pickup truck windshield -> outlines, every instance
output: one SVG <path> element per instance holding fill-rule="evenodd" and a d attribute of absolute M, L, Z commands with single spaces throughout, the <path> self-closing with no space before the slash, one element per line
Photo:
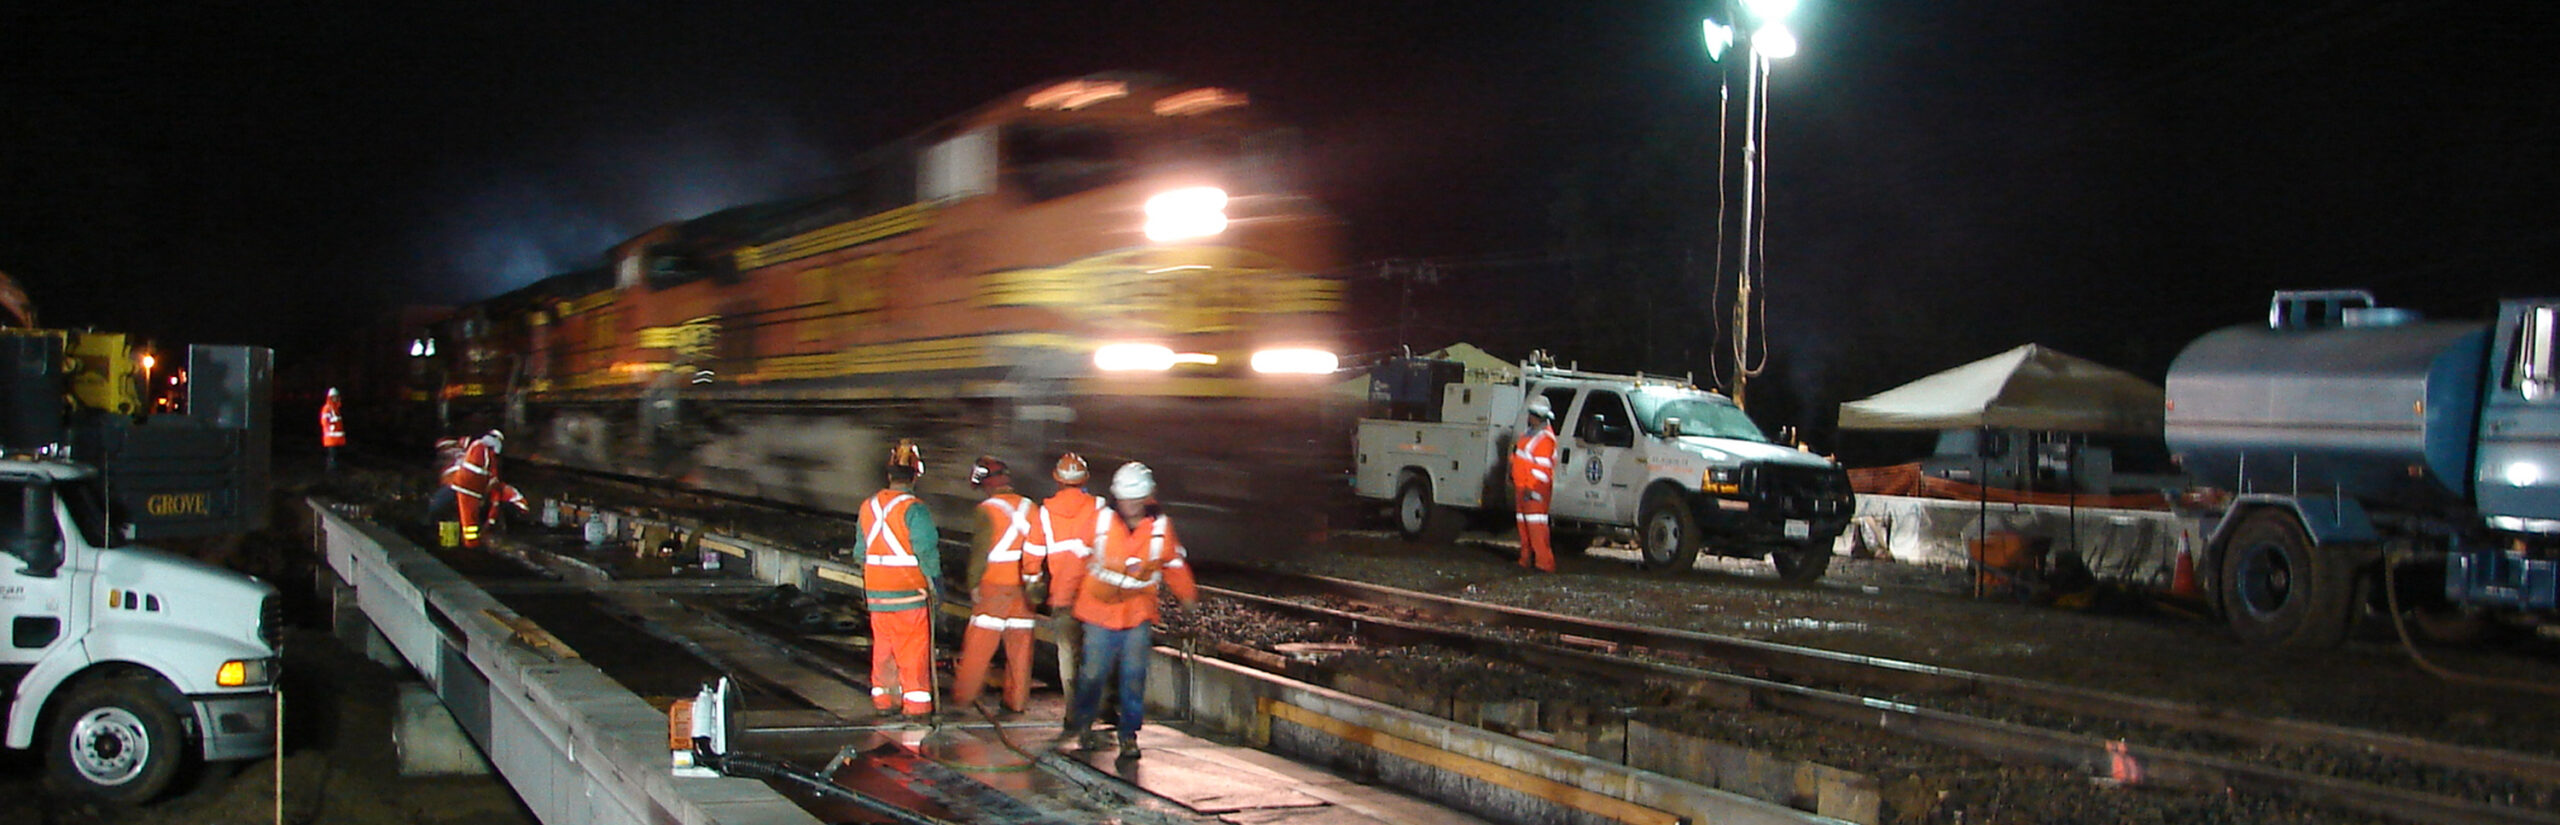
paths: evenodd
<path fill-rule="evenodd" d="M 1663 420 L 1675 417 L 1682 420 L 1682 435 L 1746 440 L 1766 443 L 1768 439 L 1743 412 L 1729 403 L 1707 396 L 1653 392 L 1637 392 L 1631 396 L 1640 425 L 1647 433 L 1663 435 Z"/>

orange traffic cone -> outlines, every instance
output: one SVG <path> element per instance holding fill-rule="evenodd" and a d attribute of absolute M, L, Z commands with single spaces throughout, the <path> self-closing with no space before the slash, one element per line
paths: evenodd
<path fill-rule="evenodd" d="M 2195 566 L 2190 552 L 2182 541 L 2176 559 L 2169 595 L 2180 598 L 2193 599 L 2201 597 L 2200 587 L 2197 581 Z"/>

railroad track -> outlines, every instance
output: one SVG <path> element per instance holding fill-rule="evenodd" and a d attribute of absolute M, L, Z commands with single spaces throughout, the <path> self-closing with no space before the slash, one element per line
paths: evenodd
<path fill-rule="evenodd" d="M 1545 613 L 1331 578 L 1203 565 L 1203 576 L 1251 589 L 1211 588 L 1218 595 L 1289 615 L 1353 623 L 1362 635 L 1392 644 L 1432 644 L 1541 667 L 1635 681 L 1688 681 L 1712 704 L 1776 710 L 1895 734 L 2008 761 L 2055 765 L 2107 780 L 2214 794 L 2238 792 L 2401 821 L 2431 823 L 2560 823 L 2549 802 L 2560 797 L 2560 760 L 2317 723 L 2239 715 L 2217 709 L 1865 656 Z M 2413 787 L 2470 789 L 2460 797 Z M 2307 771 L 2310 764 L 2349 766 L 2350 770 Z M 2388 775 L 2398 782 L 2367 781 L 2362 775 Z"/>

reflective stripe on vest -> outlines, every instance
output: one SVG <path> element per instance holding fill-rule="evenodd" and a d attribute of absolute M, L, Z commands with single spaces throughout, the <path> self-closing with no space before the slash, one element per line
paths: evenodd
<path fill-rule="evenodd" d="M 1089 557 L 1093 549 L 1082 538 L 1070 537 L 1059 537 L 1052 523 L 1050 508 L 1044 505 L 1040 515 L 1043 533 L 1050 538 L 1046 548 L 1046 553 L 1069 552 L 1081 557 Z"/>
<path fill-rule="evenodd" d="M 980 504 L 995 503 L 999 511 L 1006 515 L 1008 524 L 1001 536 L 991 546 L 986 559 L 989 563 L 1018 562 L 1024 554 L 1020 543 L 1029 533 L 1028 512 L 1030 501 L 1026 498 L 1017 498 L 1016 504 L 1008 506 L 999 500 L 991 499 Z"/>
<path fill-rule="evenodd" d="M 915 501 L 913 497 L 903 492 L 885 501 L 875 496 L 868 504 L 874 522 L 865 538 L 866 564 L 893 567 L 919 567 L 919 560 L 910 553 L 897 533 L 889 528 L 889 515 L 901 504 Z M 892 553 L 872 552 L 885 541 Z"/>
<path fill-rule="evenodd" d="M 1161 582 L 1161 564 L 1143 580 L 1105 567 L 1105 553 L 1096 552 L 1089 563 L 1087 571 L 1089 575 L 1106 583 L 1125 590 L 1135 590 L 1151 587 Z M 1161 558 L 1164 551 L 1164 529 L 1169 520 L 1168 516 L 1158 515 L 1152 525 L 1146 556 L 1137 559 L 1142 567 Z M 1115 512 L 1104 512 L 1097 521 L 1096 548 L 1100 547 L 1117 517 Z"/>

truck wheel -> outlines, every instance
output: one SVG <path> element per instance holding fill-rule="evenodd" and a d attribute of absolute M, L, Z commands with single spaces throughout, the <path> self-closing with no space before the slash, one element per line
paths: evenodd
<path fill-rule="evenodd" d="M 1427 477 L 1417 475 L 1408 479 L 1400 486 L 1396 500 L 1396 521 L 1399 532 L 1406 540 L 1444 546 L 1454 541 L 1463 525 L 1463 515 L 1454 508 L 1435 503 L 1431 484 Z"/>
<path fill-rule="evenodd" d="M 47 774 L 58 789 L 112 804 L 136 805 L 155 800 L 170 788 L 186 758 L 186 738 L 175 711 L 145 681 L 123 679 L 86 682 L 73 690 L 54 718 L 46 748 Z"/>
<path fill-rule="evenodd" d="M 2234 634 L 2251 644 L 2303 648 L 2328 648 L 2339 644 L 2348 632 L 2353 603 L 2352 573 L 2339 553 L 2317 551 L 2299 522 L 2290 513 L 2269 509 L 2251 514 L 2235 529 L 2223 555 L 2219 585 L 2221 605 Z"/>
<path fill-rule="evenodd" d="M 1702 539 L 1696 518 L 1675 494 L 1657 493 L 1647 497 L 1640 520 L 1639 544 L 1644 568 L 1684 571 L 1694 568 Z"/>
<path fill-rule="evenodd" d="M 1809 542 L 1801 545 L 1781 545 L 1771 549 L 1770 558 L 1777 573 L 1782 580 L 1798 583 L 1810 583 L 1820 580 L 1826 573 L 1833 556 L 1831 543 L 1825 542 Z"/>

